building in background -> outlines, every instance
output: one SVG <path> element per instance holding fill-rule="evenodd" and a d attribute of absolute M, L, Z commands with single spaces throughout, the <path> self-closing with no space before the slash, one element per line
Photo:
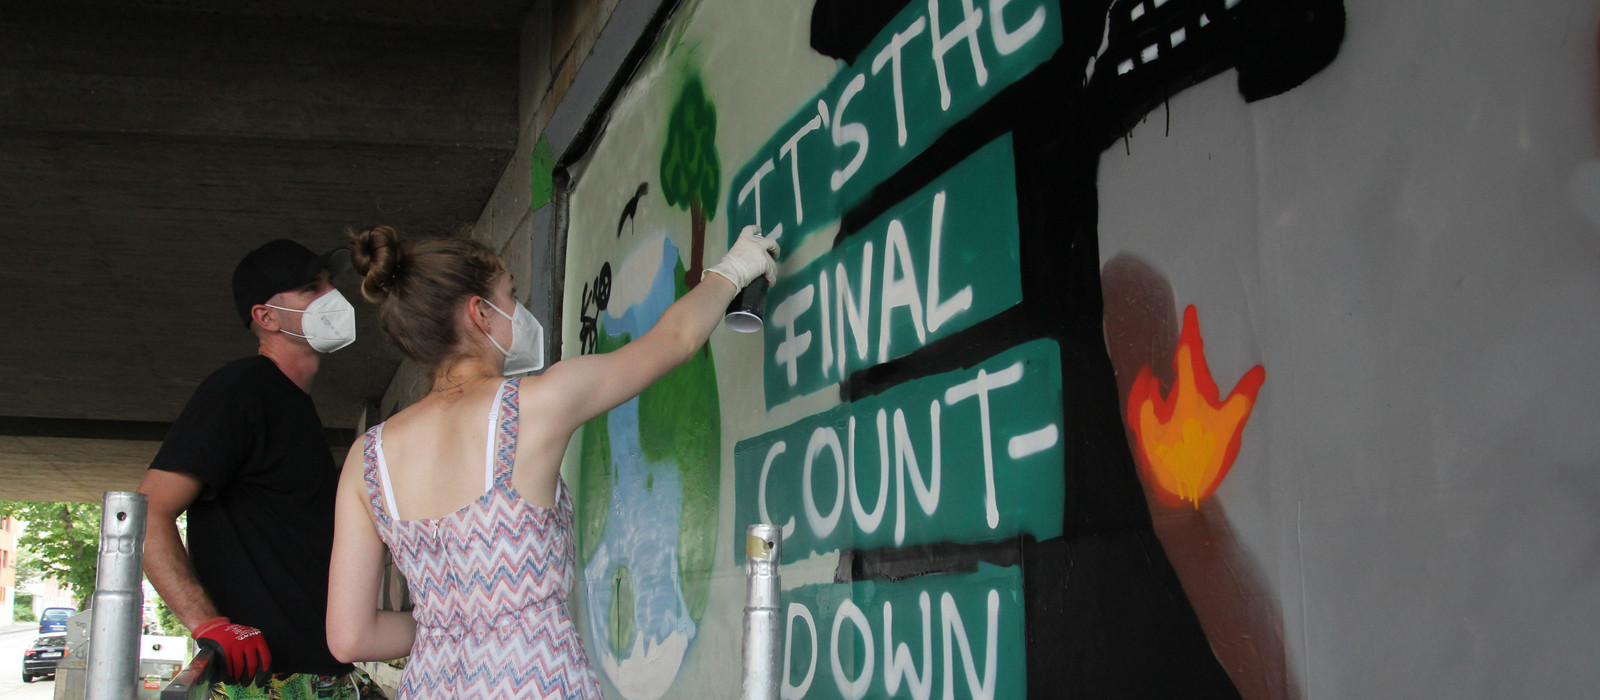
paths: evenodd
<path fill-rule="evenodd" d="M 28 524 L 8 516 L 0 517 L 0 625 L 13 624 L 19 617 L 36 620 L 40 611 L 47 607 L 66 607 L 77 608 L 77 600 L 70 591 L 54 580 L 46 578 L 35 582 L 23 581 L 16 573 L 22 554 L 17 543 Z M 16 607 L 18 591 L 32 595 L 31 615 L 22 614 Z"/>
<path fill-rule="evenodd" d="M 38 615 L 44 608 L 59 607 L 78 608 L 77 600 L 70 591 L 53 579 L 45 578 L 39 581 L 20 584 L 19 589 L 32 594 L 32 610 L 34 619 L 38 619 Z"/>
<path fill-rule="evenodd" d="M 16 563 L 17 557 L 15 541 L 15 522 L 8 516 L 0 516 L 0 625 L 10 625 L 14 620 L 13 608 L 16 583 Z"/>

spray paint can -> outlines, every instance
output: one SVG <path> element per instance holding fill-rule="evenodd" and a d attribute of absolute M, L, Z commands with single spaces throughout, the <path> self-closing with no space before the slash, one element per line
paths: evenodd
<path fill-rule="evenodd" d="M 725 313 L 724 322 L 729 329 L 742 333 L 753 333 L 762 330 L 765 304 L 769 284 L 764 277 L 758 277 L 738 293 L 727 308 Z"/>
<path fill-rule="evenodd" d="M 781 529 L 771 524 L 752 524 L 747 527 L 746 556 L 747 595 L 743 624 L 743 676 L 741 699 L 746 700 L 780 700 L 780 672 L 783 647 L 780 596 Z"/>

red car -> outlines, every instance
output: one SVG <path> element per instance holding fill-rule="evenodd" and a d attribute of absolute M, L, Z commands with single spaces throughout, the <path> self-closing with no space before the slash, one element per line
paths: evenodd
<path fill-rule="evenodd" d="M 23 660 L 22 679 L 24 683 L 31 683 L 35 677 L 55 676 L 57 666 L 65 652 L 66 636 L 63 632 L 45 634 L 38 637 L 32 646 L 24 651 Z"/>

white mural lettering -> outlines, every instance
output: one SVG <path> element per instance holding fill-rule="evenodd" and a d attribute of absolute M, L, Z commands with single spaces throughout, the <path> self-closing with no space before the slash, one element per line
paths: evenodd
<path fill-rule="evenodd" d="M 896 546 L 904 542 L 906 514 L 905 483 L 909 471 L 915 497 L 924 514 L 931 516 L 938 509 L 942 478 L 942 460 L 940 420 L 940 406 L 937 400 L 930 403 L 931 438 L 932 446 L 931 453 L 930 476 L 925 480 L 919 466 L 903 411 L 897 408 L 894 413 L 895 464 L 897 503 L 895 538 Z"/>
<path fill-rule="evenodd" d="M 849 485 L 852 512 L 856 525 L 867 533 L 875 532 L 882 520 L 887 503 L 889 491 L 889 461 L 887 441 L 879 439 L 879 462 L 878 497 L 872 512 L 867 512 L 862 504 L 856 472 L 856 418 L 852 415 L 848 421 L 849 455 L 848 459 Z M 887 433 L 887 412 L 881 409 L 876 414 L 878 433 L 881 436 Z"/>
<path fill-rule="evenodd" d="M 790 603 L 786 611 L 785 656 L 783 670 L 783 681 L 780 691 L 781 700 L 798 700 L 806 696 L 814 679 L 817 660 L 816 651 L 817 630 L 815 620 L 809 608 L 797 603 Z M 794 685 L 790 683 L 791 674 L 792 652 L 796 647 L 794 636 L 796 619 L 803 621 L 808 629 L 808 637 L 812 646 L 812 652 L 809 656 L 810 662 L 805 675 L 800 684 Z"/>
<path fill-rule="evenodd" d="M 1059 429 L 1054 425 L 1049 425 L 1044 428 L 1025 434 L 1012 437 L 1008 443 L 1008 454 L 1014 461 L 1042 452 L 1055 446 L 1059 440 Z"/>
<path fill-rule="evenodd" d="M 1046 30 L 1053 12 L 1044 3 L 1035 3 L 1026 19 L 1013 29 L 1006 24 L 1004 13 L 1016 0 L 961 0 L 955 25 L 945 28 L 951 18 L 941 17 L 940 0 L 928 0 L 925 11 L 901 19 L 899 28 L 887 29 L 870 60 L 853 71 L 842 72 L 817 96 L 817 115 L 795 114 L 793 125 L 780 130 L 762 153 L 734 178 L 739 189 L 738 206 L 743 207 L 749 191 L 757 191 L 755 211 L 731 211 L 736 226 L 750 220 L 766 229 L 791 220 L 803 235 L 817 229 L 852 205 L 860 193 L 841 191 L 863 167 L 878 181 L 937 134 L 929 132 L 932 124 L 944 125 L 981 103 L 991 82 L 1012 83 L 1019 69 L 1047 54 L 1022 50 L 1041 43 L 1059 45 L 1059 37 Z M 890 120 L 867 115 L 860 121 L 848 121 L 843 117 L 853 98 L 867 91 L 875 104 L 882 89 L 893 106 L 896 149 L 869 149 L 872 135 L 887 139 Z M 760 209 L 762 179 L 772 168 L 771 160 L 790 157 L 791 188 L 768 182 L 769 212 Z M 971 61 L 974 81 L 950 81 L 947 58 L 964 44 Z M 806 148 L 808 162 L 847 163 L 839 169 L 800 167 L 799 153 Z M 805 225 L 803 191 L 812 192 L 814 222 Z M 930 82 L 937 82 L 939 111 L 935 113 L 920 113 L 933 108 Z M 805 135 L 819 128 L 830 132 L 831 139 L 804 139 Z M 994 66 L 984 60 L 985 44 L 992 44 Z M 815 200 L 823 192 L 841 193 L 842 198 Z M 833 148 L 837 153 L 813 155 L 816 148 Z M 929 36 L 926 54 L 919 42 L 925 31 Z M 923 79 L 929 72 L 930 64 L 936 80 Z M 827 211 L 819 216 L 815 211 L 819 207 Z M 989 28 L 982 31 L 987 14 Z"/>
<path fill-rule="evenodd" d="M 761 518 L 761 522 L 770 524 L 774 522 L 769 513 L 767 503 L 767 485 L 772 465 L 775 459 L 786 451 L 787 446 L 785 441 L 777 441 L 770 448 L 764 460 L 758 487 L 758 511 Z M 795 519 L 791 516 L 782 527 L 782 535 L 787 538 L 793 535 L 796 527 Z"/>
<path fill-rule="evenodd" d="M 891 76 L 897 128 L 897 143 L 902 147 L 906 145 L 908 136 L 905 117 L 901 62 L 901 49 L 913 38 L 921 34 L 924 28 L 924 20 L 919 16 L 905 31 L 895 33 L 888 44 L 873 60 L 871 71 L 873 75 L 877 75 L 886 63 L 891 66 Z"/>
<path fill-rule="evenodd" d="M 780 303 L 772 313 L 772 322 L 778 327 L 784 329 L 785 337 L 774 350 L 774 360 L 786 367 L 788 384 L 792 387 L 798 383 L 799 360 L 812 345 L 811 332 L 807 331 L 795 334 L 795 322 L 803 313 L 812 307 L 815 291 L 814 285 L 807 285 Z"/>
<path fill-rule="evenodd" d="M 832 675 L 840 694 L 847 700 L 859 700 L 865 696 L 873 680 L 872 676 L 875 664 L 873 637 L 871 628 L 866 616 L 854 602 L 848 598 L 842 601 L 835 614 L 830 641 L 830 658 Z M 850 680 L 846 675 L 846 665 L 842 664 L 839 653 L 842 626 L 847 621 L 854 625 L 862 638 L 865 657 L 857 677 Z"/>
<path fill-rule="evenodd" d="M 917 284 L 917 277 L 904 227 L 899 220 L 890 220 L 886 241 L 882 280 L 878 363 L 884 363 L 890 359 L 889 350 L 891 335 L 892 313 L 896 308 L 905 307 L 911 311 L 910 315 L 919 345 L 925 344 L 927 334 L 924 322 L 924 307 Z"/>
<path fill-rule="evenodd" d="M 894 600 L 883 602 L 882 628 L 874 628 L 869 618 L 849 596 L 841 600 L 833 613 L 829 643 L 828 670 L 841 697 L 856 700 L 868 696 L 880 678 L 885 695 L 897 695 L 903 681 L 913 700 L 929 700 L 936 671 L 933 649 L 938 644 L 942 658 L 942 697 L 948 700 L 958 697 L 991 700 L 996 697 L 999 664 L 1000 598 L 998 589 L 987 587 L 981 640 L 971 639 L 954 595 L 947 590 L 940 595 L 939 615 L 940 637 L 933 637 L 931 596 L 925 589 L 916 596 L 922 619 L 922 668 L 919 674 L 908 644 L 893 642 Z M 816 619 L 805 603 L 793 602 L 788 605 L 781 698 L 792 700 L 805 697 L 813 682 L 819 655 Z M 792 682 L 793 663 L 797 652 L 811 659 L 805 674 L 798 684 Z M 848 644 L 844 638 L 847 623 L 859 637 L 860 644 Z M 884 660 L 880 673 L 876 653 L 878 635 L 882 635 Z M 858 666 L 854 655 L 841 656 L 841 649 L 859 649 L 863 655 Z M 810 633 L 797 640 L 795 634 L 798 619 Z M 980 648 L 974 642 L 981 643 L 981 660 L 975 652 Z M 962 672 L 959 681 L 956 674 L 958 662 Z M 964 691 L 956 690 L 960 681 L 964 681 Z"/>
<path fill-rule="evenodd" d="M 830 328 L 831 305 L 830 300 L 830 285 L 828 281 L 828 271 L 824 268 L 819 272 L 817 285 L 820 297 L 820 312 L 822 316 L 821 350 L 820 355 L 821 362 L 820 375 L 825 377 L 830 375 L 834 361 L 833 340 L 833 334 L 826 331 Z"/>
<path fill-rule="evenodd" d="M 808 444 L 803 467 L 802 486 L 808 524 L 819 537 L 825 537 L 831 534 L 841 518 L 845 494 L 843 488 L 835 488 L 835 501 L 828 515 L 821 514 L 814 506 L 813 469 L 816 458 L 824 449 L 829 450 L 835 467 L 835 484 L 844 484 L 846 479 L 846 464 L 839 438 L 833 427 L 824 426 L 814 430 Z"/>
<path fill-rule="evenodd" d="M 951 700 L 955 699 L 953 653 L 955 645 L 960 648 L 968 693 L 965 697 L 977 700 L 991 700 L 995 697 L 998 637 L 999 607 L 999 592 L 991 588 L 987 597 L 987 629 L 983 678 L 980 683 L 969 638 L 959 614 L 954 597 L 948 592 L 941 597 L 941 617 L 943 636 L 944 699 Z"/>
<path fill-rule="evenodd" d="M 888 493 L 890 436 L 886 410 L 880 410 L 876 417 L 878 437 L 880 473 L 878 501 L 870 513 L 863 507 L 856 475 L 856 441 L 854 416 L 848 422 L 849 457 L 845 457 L 836 429 L 831 426 L 820 426 L 813 431 L 802 466 L 802 506 L 807 523 L 816 538 L 825 538 L 833 534 L 842 515 L 845 492 L 849 490 L 852 516 L 856 526 L 866 533 L 875 532 L 883 517 Z M 929 408 L 931 426 L 928 476 L 922 471 L 913 439 L 902 410 L 895 408 L 893 422 L 893 454 L 896 516 L 894 538 L 897 545 L 904 542 L 906 525 L 906 486 L 908 473 L 913 497 L 924 515 L 932 516 L 939 508 L 942 481 L 941 405 L 935 400 Z M 814 462 L 824 449 L 829 451 L 835 462 L 835 499 L 827 515 L 821 511 L 815 497 Z M 773 459 L 783 452 L 781 440 L 770 449 L 762 474 L 760 513 L 763 522 L 773 522 L 765 506 L 765 487 Z"/>
<path fill-rule="evenodd" d="M 958 44 L 966 40 L 973 63 L 977 86 L 981 87 L 987 83 L 988 73 L 982 58 L 978 41 L 978 30 L 982 23 L 983 15 L 974 8 L 971 0 L 962 0 L 964 18 L 946 34 L 940 34 L 939 0 L 928 0 L 928 15 L 931 28 L 932 54 L 941 93 L 941 109 L 949 110 L 952 98 L 946 75 L 944 56 Z"/>
<path fill-rule="evenodd" d="M 785 334 L 774 346 L 772 360 L 782 367 L 789 387 L 799 384 L 802 359 L 812 348 L 811 331 L 797 329 L 814 325 L 804 318 L 809 312 L 821 315 L 815 327 L 821 335 L 816 368 L 824 381 L 842 381 L 853 366 L 864 366 L 876 340 L 876 363 L 886 362 L 915 348 L 895 347 L 895 310 L 903 310 L 914 334 L 916 347 L 926 344 L 930 335 L 975 305 L 974 285 L 966 284 L 945 298 L 942 288 L 947 193 L 941 190 L 933 197 L 927 258 L 921 261 L 914 255 L 904 224 L 898 219 L 890 219 L 883 241 L 885 249 L 878 292 L 874 295 L 874 246 L 871 240 L 861 246 L 860 273 L 853 281 L 844 261 L 835 264 L 831 285 L 822 271 L 817 282 L 799 288 L 777 304 L 770 321 Z M 814 304 L 818 292 L 823 296 L 821 305 Z M 852 344 L 856 353 L 853 359 L 849 355 Z M 905 345 L 909 338 L 902 336 L 900 345 Z"/>
<path fill-rule="evenodd" d="M 941 240 L 942 236 L 947 193 L 940 191 L 934 198 L 933 208 L 927 293 L 928 300 L 927 311 L 927 332 L 935 332 L 947 321 L 959 313 L 971 308 L 973 297 L 972 285 L 967 285 L 947 300 L 940 301 Z"/>
<path fill-rule="evenodd" d="M 933 677 L 932 654 L 934 645 L 931 630 L 931 600 L 927 591 L 921 591 L 918 597 L 922 623 L 922 674 L 918 675 L 909 646 L 905 642 L 895 646 L 893 639 L 893 606 L 887 602 L 883 605 L 884 653 L 884 678 L 886 691 L 891 696 L 898 693 L 900 684 L 904 680 L 913 700 L 926 700 L 930 699 Z"/>
<path fill-rule="evenodd" d="M 987 522 L 990 528 L 997 528 L 999 521 L 999 514 L 995 492 L 989 394 L 991 390 L 1017 383 L 1023 378 L 1024 365 L 1020 362 L 992 375 L 981 368 L 974 379 L 950 388 L 945 392 L 944 402 L 953 405 L 968 398 L 976 396 L 979 402 L 980 423 L 986 487 L 985 502 Z"/>
<path fill-rule="evenodd" d="M 847 371 L 846 350 L 846 324 L 855 343 L 857 361 L 867 361 L 870 344 L 868 321 L 870 316 L 873 246 L 870 241 L 863 246 L 860 277 L 861 283 L 859 301 L 853 291 L 847 271 L 842 261 L 835 266 L 835 279 L 837 290 L 836 329 L 838 360 L 837 364 L 841 379 Z M 823 331 L 826 335 L 829 327 L 824 323 Z M 831 376 L 825 370 L 824 377 Z M 832 340 L 824 340 L 826 345 Z"/>
<path fill-rule="evenodd" d="M 812 429 L 805 454 L 798 464 L 779 459 L 787 450 L 787 441 L 779 440 L 768 446 L 757 486 L 757 512 L 762 522 L 774 523 L 767 502 L 767 488 L 774 469 L 780 470 L 779 483 L 792 484 L 793 473 L 782 470 L 799 468 L 800 499 L 791 506 L 800 511 L 809 536 L 821 541 L 832 536 L 849 538 L 852 526 L 867 536 L 877 532 L 888 512 L 891 487 L 894 522 L 893 542 L 897 547 L 908 541 L 909 518 L 935 518 L 944 501 L 944 411 L 973 397 L 977 398 L 977 425 L 953 427 L 959 435 L 980 434 L 984 485 L 981 495 L 976 490 L 956 492 L 958 508 L 982 506 L 988 528 L 995 529 L 1001 524 L 995 479 L 994 420 L 1005 412 L 991 398 L 992 392 L 1021 383 L 1026 366 L 1018 361 L 995 373 L 982 369 L 941 391 L 942 398 L 928 402 L 927 435 L 913 430 L 903 408 L 877 409 L 873 422 L 876 432 L 878 474 L 876 498 L 864 498 L 859 476 L 860 471 L 857 417 L 846 418 L 844 439 L 838 434 L 841 426 L 825 424 Z M 1007 457 L 1014 462 L 1050 449 L 1059 442 L 1059 426 L 1054 423 L 1013 436 L 1003 436 Z M 816 493 L 830 493 L 825 486 L 830 478 L 834 486 L 831 504 L 818 504 Z M 786 538 L 797 525 L 795 516 L 789 516 L 783 528 Z M 824 455 L 832 460 L 832 470 L 816 464 Z M 847 492 L 849 519 L 845 520 Z"/>
<path fill-rule="evenodd" d="M 992 40 L 999 54 L 1005 56 L 1015 52 L 1034 38 L 1044 26 L 1046 19 L 1046 9 L 1041 6 L 1036 6 L 1029 19 L 1020 27 L 1014 31 L 1005 29 L 1002 16 L 1005 8 L 1012 0 L 990 0 L 989 6 Z"/>
<path fill-rule="evenodd" d="M 761 214 L 761 197 L 760 182 L 766 175 L 776 171 L 772 159 L 767 159 L 762 164 L 753 174 L 749 181 L 741 188 L 738 201 L 742 205 L 753 193 L 755 214 L 755 221 L 759 226 L 763 220 Z M 778 223 L 771 231 L 762 228 L 765 234 L 773 238 L 779 238 L 782 233 L 782 224 Z"/>
<path fill-rule="evenodd" d="M 787 157 L 790 165 L 794 195 L 794 214 L 796 223 L 804 222 L 804 212 L 799 163 L 800 161 L 797 147 L 801 139 L 808 134 L 821 128 L 823 119 L 826 109 L 825 103 L 819 101 L 818 106 L 821 113 L 803 124 L 780 148 L 780 158 Z M 759 199 L 757 210 L 759 219 Z"/>
<path fill-rule="evenodd" d="M 793 295 L 824 293 L 818 279 L 832 272 L 822 305 L 794 318 L 794 335 L 807 331 L 819 336 L 806 352 L 832 352 L 832 357 L 797 357 L 798 366 L 771 354 L 786 338 L 787 326 L 766 324 L 762 375 L 768 408 L 848 379 L 852 373 L 906 356 L 994 316 L 1021 301 L 1020 251 L 1013 231 L 1018 227 L 1010 134 L 989 142 L 950 170 L 863 225 L 843 224 L 838 245 L 774 285 L 767 298 L 773 307 Z M 856 354 L 849 353 L 853 336 Z"/>
<path fill-rule="evenodd" d="M 844 168 L 833 172 L 830 180 L 832 190 L 837 191 L 860 169 L 868 154 L 869 132 L 865 124 L 857 122 L 848 123 L 844 122 L 844 113 L 853 97 L 866 86 L 866 76 L 858 73 L 846 86 L 841 94 L 833 115 L 832 135 L 834 145 L 841 148 L 848 143 L 857 145 L 857 151 L 851 160 Z"/>

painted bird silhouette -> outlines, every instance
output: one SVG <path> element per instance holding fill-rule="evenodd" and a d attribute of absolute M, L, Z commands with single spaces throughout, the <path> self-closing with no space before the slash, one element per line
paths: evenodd
<path fill-rule="evenodd" d="M 648 182 L 643 182 L 639 186 L 636 192 L 623 208 L 617 227 L 617 237 L 620 238 L 624 225 L 635 217 L 640 199 L 648 193 Z"/>

